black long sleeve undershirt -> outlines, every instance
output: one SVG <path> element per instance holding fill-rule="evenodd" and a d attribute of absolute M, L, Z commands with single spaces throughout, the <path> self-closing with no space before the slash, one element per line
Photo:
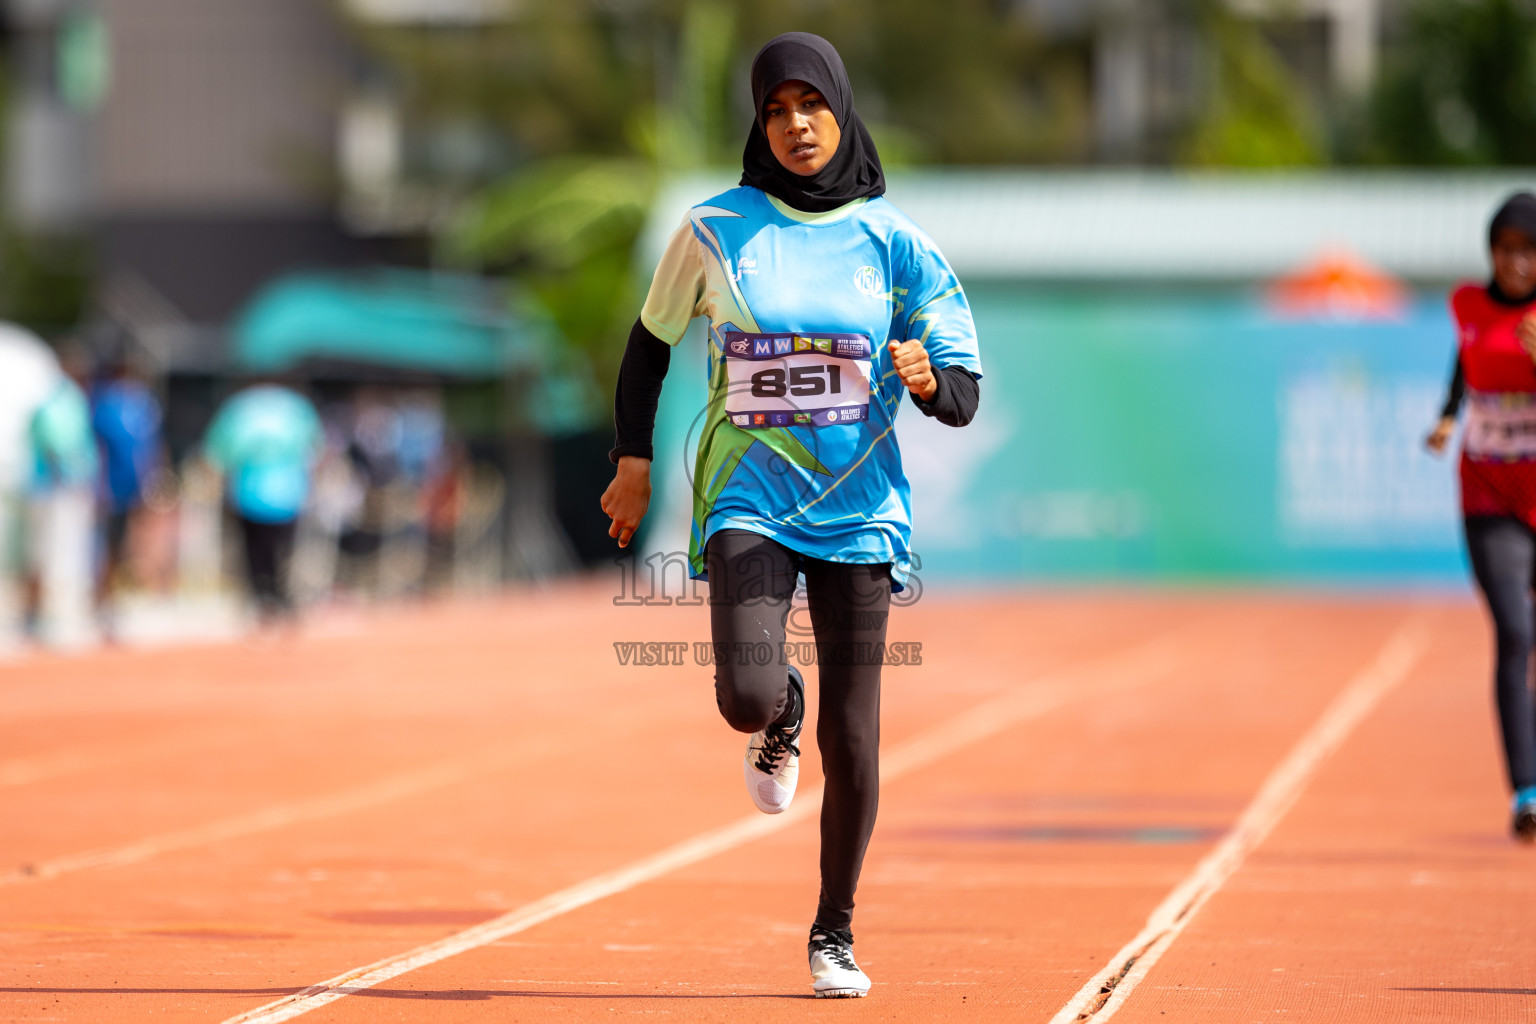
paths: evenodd
<path fill-rule="evenodd" d="M 637 319 L 630 332 L 615 391 L 615 446 L 609 453 L 610 461 L 616 464 L 623 456 L 636 456 L 654 460 L 653 440 L 655 420 L 664 378 L 669 368 L 672 347 L 653 334 Z"/>
<path fill-rule="evenodd" d="M 654 335 L 637 319 L 630 332 L 615 392 L 615 447 L 609 452 L 610 462 L 617 463 L 624 455 L 654 459 L 654 425 L 664 378 L 669 368 L 672 347 Z M 925 414 L 949 426 L 962 427 L 972 420 L 979 404 L 979 381 L 969 371 L 957 366 L 945 366 L 934 373 L 938 388 L 932 399 L 925 401 L 911 394 L 914 405 Z"/>
<path fill-rule="evenodd" d="M 1465 381 L 1464 370 L 1458 353 L 1455 359 L 1452 377 L 1448 387 L 1446 399 L 1441 412 L 1442 418 L 1453 418 L 1458 415 L 1465 393 Z"/>
<path fill-rule="evenodd" d="M 973 419 L 979 404 L 979 380 L 972 374 L 960 366 L 947 366 L 939 368 L 935 375 L 937 390 L 933 398 L 925 401 L 909 391 L 914 405 L 925 414 L 951 427 L 963 427 Z"/>

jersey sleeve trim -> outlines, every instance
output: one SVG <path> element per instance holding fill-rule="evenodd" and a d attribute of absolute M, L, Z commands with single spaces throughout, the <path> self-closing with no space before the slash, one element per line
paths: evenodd
<path fill-rule="evenodd" d="M 699 307 L 704 292 L 705 278 L 704 264 L 690 213 L 673 233 L 655 271 L 648 294 L 640 314 L 640 320 L 647 330 L 669 345 L 675 345 L 681 340 L 691 320 L 702 313 Z"/>

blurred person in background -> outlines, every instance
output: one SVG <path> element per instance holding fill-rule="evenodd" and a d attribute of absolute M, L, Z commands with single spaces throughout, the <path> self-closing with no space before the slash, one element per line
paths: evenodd
<path fill-rule="evenodd" d="M 403 395 L 397 407 L 398 434 L 397 461 L 401 474 L 416 488 L 422 488 L 436 471 L 444 456 L 445 442 L 445 424 L 440 401 L 432 391 L 423 389 Z"/>
<path fill-rule="evenodd" d="M 47 397 L 31 416 L 28 433 L 33 466 L 25 530 L 29 558 L 25 595 L 24 622 L 27 633 L 40 641 L 59 646 L 76 646 L 89 640 L 98 454 L 92 429 L 89 403 L 81 384 L 89 372 L 82 354 L 68 353 L 63 365 L 66 372 L 57 379 Z"/>
<path fill-rule="evenodd" d="M 345 420 L 345 453 L 360 489 L 360 501 L 340 537 L 340 551 L 345 557 L 344 581 L 361 591 L 376 593 L 380 585 L 380 562 L 391 523 L 390 493 L 400 474 L 403 425 L 399 411 L 381 389 L 365 386 L 356 392 Z"/>
<path fill-rule="evenodd" d="M 1452 293 L 1451 304 L 1459 332 L 1458 354 L 1442 416 L 1425 445 L 1437 455 L 1446 449 L 1463 403 L 1469 408 L 1459 470 L 1467 549 L 1474 576 L 1493 619 L 1496 644 L 1495 690 L 1509 781 L 1513 790 L 1512 827 L 1517 838 L 1536 843 L 1536 707 L 1530 685 L 1531 654 L 1536 640 L 1536 607 L 1532 594 L 1536 552 L 1536 195 L 1524 191 L 1509 198 L 1494 215 L 1488 231 L 1494 273 L 1486 284 L 1464 283 Z"/>
<path fill-rule="evenodd" d="M 409 564 L 416 568 L 407 588 L 420 594 L 429 591 L 434 577 L 434 525 L 430 521 L 432 489 L 445 486 L 443 478 L 447 470 L 446 428 L 439 397 L 429 389 L 418 389 L 402 394 L 398 404 L 399 438 L 397 462 L 400 470 L 403 529 L 393 538 L 393 545 L 409 552 Z M 439 514 L 447 510 L 439 506 Z"/>
<path fill-rule="evenodd" d="M 130 529 L 141 508 L 153 477 L 163 464 L 160 404 L 146 382 L 138 375 L 126 357 L 119 357 L 109 366 L 106 378 L 98 383 L 92 394 L 92 426 L 102 457 L 101 498 L 104 539 L 102 558 L 97 577 L 97 606 L 108 637 L 112 632 L 110 603 L 125 566 Z"/>
<path fill-rule="evenodd" d="M 15 324 L 0 322 L 0 589 L 0 602 L 4 603 L 6 612 L 25 613 L 33 559 L 28 548 L 26 521 L 37 460 L 32 439 L 32 417 L 41 405 L 52 395 L 61 371 L 53 350 L 39 337 Z M 13 624 L 7 620 L 0 630 L 8 639 Z"/>
<path fill-rule="evenodd" d="M 288 585 L 288 572 L 298 520 L 309 498 L 315 464 L 320 455 L 324 438 L 320 418 L 310 401 L 294 389 L 271 382 L 248 387 L 228 399 L 217 411 L 203 443 L 204 458 L 224 477 L 227 499 L 241 530 L 248 582 L 263 625 L 292 618 L 293 604 Z"/>
<path fill-rule="evenodd" d="M 470 462 L 465 445 L 456 438 L 446 438 L 440 455 L 422 490 L 422 514 L 427 536 L 427 554 L 423 588 L 428 592 L 452 586 L 455 561 L 459 554 L 457 537 L 459 526 L 463 518 L 469 484 Z"/>

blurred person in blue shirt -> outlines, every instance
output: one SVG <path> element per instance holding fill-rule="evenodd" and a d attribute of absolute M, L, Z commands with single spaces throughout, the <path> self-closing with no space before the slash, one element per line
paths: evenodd
<path fill-rule="evenodd" d="M 321 421 L 312 403 L 292 388 L 270 383 L 250 387 L 229 398 L 217 412 L 204 440 L 204 456 L 224 477 L 227 498 L 242 531 L 249 584 L 264 622 L 291 615 L 292 601 L 286 582 L 297 522 L 310 496 L 314 466 L 321 452 L 324 438 Z"/>
<path fill-rule="evenodd" d="M 423 487 L 433 476 L 445 454 L 445 424 L 440 402 L 432 393 L 423 391 L 407 396 L 399 404 L 397 413 L 399 424 L 398 459 L 401 472 L 414 486 Z"/>
<path fill-rule="evenodd" d="M 161 408 L 153 392 L 125 360 L 111 367 L 109 377 L 94 389 L 90 422 L 102 457 L 101 494 L 105 533 L 104 559 L 98 575 L 98 603 L 104 605 L 124 562 L 125 548 L 130 522 L 143 503 L 149 483 L 162 464 Z"/>

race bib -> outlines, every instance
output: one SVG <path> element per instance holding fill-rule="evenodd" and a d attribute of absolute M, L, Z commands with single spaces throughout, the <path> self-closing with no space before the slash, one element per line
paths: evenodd
<path fill-rule="evenodd" d="M 731 424 L 746 429 L 791 426 L 823 426 L 863 422 L 869 418 L 870 385 L 873 345 L 868 336 L 853 334 L 746 333 L 734 331 L 723 336 L 727 393 L 725 409 Z"/>
<path fill-rule="evenodd" d="M 1536 460 L 1536 394 L 1519 392 L 1479 392 L 1468 389 L 1469 415 L 1463 441 L 1465 454 L 1475 459 Z"/>

